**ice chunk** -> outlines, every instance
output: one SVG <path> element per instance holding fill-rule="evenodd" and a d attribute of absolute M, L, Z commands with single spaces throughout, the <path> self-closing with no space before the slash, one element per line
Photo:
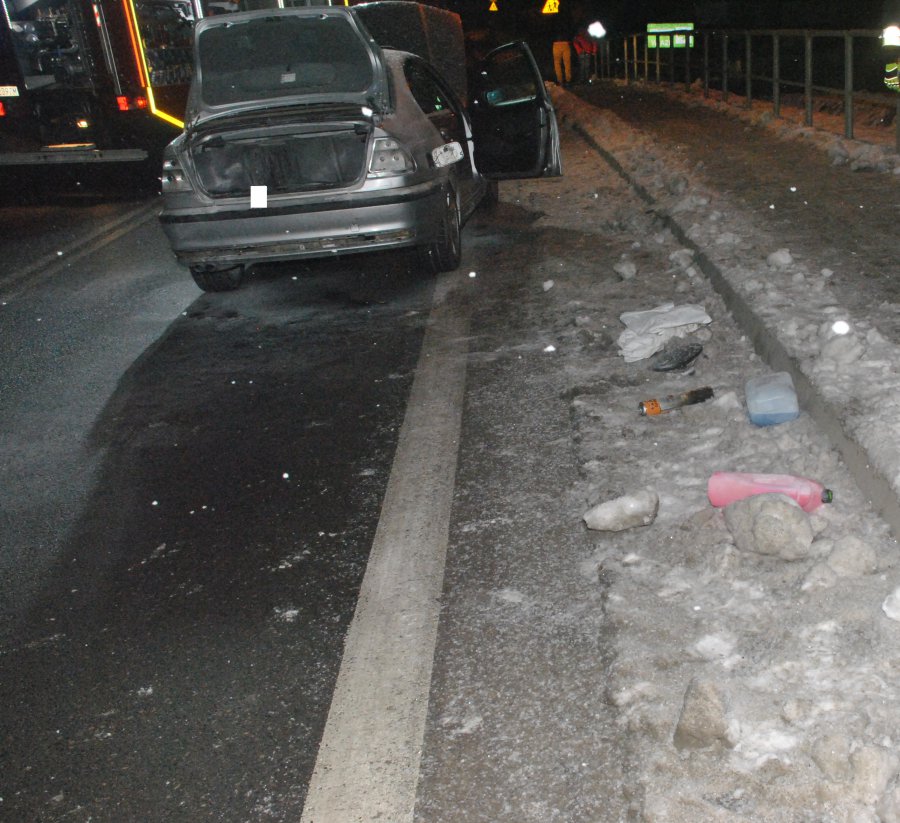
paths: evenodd
<path fill-rule="evenodd" d="M 882 602 L 882 609 L 886 616 L 891 619 L 900 622 L 900 587 L 898 587 Z"/>
<path fill-rule="evenodd" d="M 725 698 L 716 682 L 695 679 L 691 681 L 686 692 L 680 716 L 675 731 L 673 742 L 678 749 L 701 749 L 721 745 L 731 748 L 733 744 L 729 737 L 729 725 L 727 720 Z"/>
<path fill-rule="evenodd" d="M 613 266 L 614 271 L 624 280 L 630 280 L 635 278 L 637 271 L 636 265 L 631 260 L 621 260 Z"/>
<path fill-rule="evenodd" d="M 826 560 L 827 564 L 839 577 L 857 577 L 872 574 L 877 570 L 878 561 L 875 550 L 853 535 L 848 535 L 836 541 L 834 548 Z"/>
<path fill-rule="evenodd" d="M 788 248 L 783 248 L 769 254 L 767 258 L 767 264 L 770 268 L 777 269 L 782 269 L 790 266 L 793 262 L 793 258 Z"/>
<path fill-rule="evenodd" d="M 651 490 L 644 490 L 622 496 L 596 505 L 582 517 L 589 529 L 604 531 L 619 531 L 639 526 L 646 526 L 654 521 L 658 512 L 659 500 L 657 493 Z"/>
<path fill-rule="evenodd" d="M 807 514 L 791 499 L 783 494 L 759 494 L 739 500 L 725 508 L 725 522 L 735 541 L 737 548 L 741 551 L 777 556 L 788 561 L 809 558 L 813 535 Z"/>

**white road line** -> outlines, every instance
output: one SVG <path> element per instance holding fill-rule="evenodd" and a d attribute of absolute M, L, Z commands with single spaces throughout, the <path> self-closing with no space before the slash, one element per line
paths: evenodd
<path fill-rule="evenodd" d="M 55 274 L 64 268 L 95 252 L 155 217 L 159 210 L 157 202 L 139 206 L 113 218 L 72 241 L 60 252 L 53 252 L 18 270 L 0 277 L 0 288 L 4 293 L 4 297 L 12 297 Z"/>
<path fill-rule="evenodd" d="M 453 301 L 450 287 L 456 276 L 445 276 L 436 285 L 434 299 L 372 549 L 352 623 L 348 631 L 341 668 L 300 823 L 412 823 L 438 623 L 451 504 L 454 485 L 465 380 L 469 315 L 467 301 Z"/>

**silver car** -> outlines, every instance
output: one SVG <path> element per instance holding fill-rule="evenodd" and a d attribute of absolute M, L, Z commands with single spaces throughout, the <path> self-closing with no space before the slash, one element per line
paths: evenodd
<path fill-rule="evenodd" d="M 477 72 L 473 88 L 455 89 L 442 73 L 419 55 L 378 45 L 364 20 L 375 30 L 381 6 L 415 6 L 409 3 L 372 3 L 365 6 L 267 9 L 204 18 L 195 30 L 195 68 L 184 132 L 165 149 L 161 222 L 179 262 L 188 266 L 199 288 L 212 292 L 238 288 L 248 264 L 401 248 L 415 248 L 424 269 L 432 273 L 457 269 L 461 252 L 461 225 L 489 190 L 488 179 L 560 175 L 559 133 L 553 109 L 528 45 L 515 42 L 492 52 Z M 442 60 L 455 58 L 442 46 Z M 468 107 L 461 100 L 471 92 Z"/>

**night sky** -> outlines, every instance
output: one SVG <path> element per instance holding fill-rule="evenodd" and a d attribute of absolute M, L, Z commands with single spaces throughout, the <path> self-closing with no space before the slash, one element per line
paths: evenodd
<path fill-rule="evenodd" d="M 699 27 L 750 28 L 827 28 L 881 29 L 882 25 L 882 11 L 885 0 L 757 0 L 753 2 L 737 2 L 731 0 L 613 0 L 560 0 L 560 12 L 573 20 L 573 26 L 596 19 L 600 20 L 610 32 L 624 33 L 644 30 L 647 22 L 693 22 Z M 468 28 L 485 25 L 495 28 L 526 29 L 533 31 L 548 20 L 539 13 L 544 0 L 496 0 L 498 13 L 488 13 L 490 0 L 446 0 L 435 4 L 458 10 Z"/>

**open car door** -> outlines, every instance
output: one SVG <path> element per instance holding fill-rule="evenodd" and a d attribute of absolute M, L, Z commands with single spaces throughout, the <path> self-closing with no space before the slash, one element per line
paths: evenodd
<path fill-rule="evenodd" d="M 473 90 L 470 109 L 474 138 L 474 155 L 476 167 L 486 178 L 501 179 L 558 176 L 562 174 L 558 125 L 552 104 L 533 56 L 525 42 L 515 42 L 500 47 L 489 53 L 479 66 Z"/>

